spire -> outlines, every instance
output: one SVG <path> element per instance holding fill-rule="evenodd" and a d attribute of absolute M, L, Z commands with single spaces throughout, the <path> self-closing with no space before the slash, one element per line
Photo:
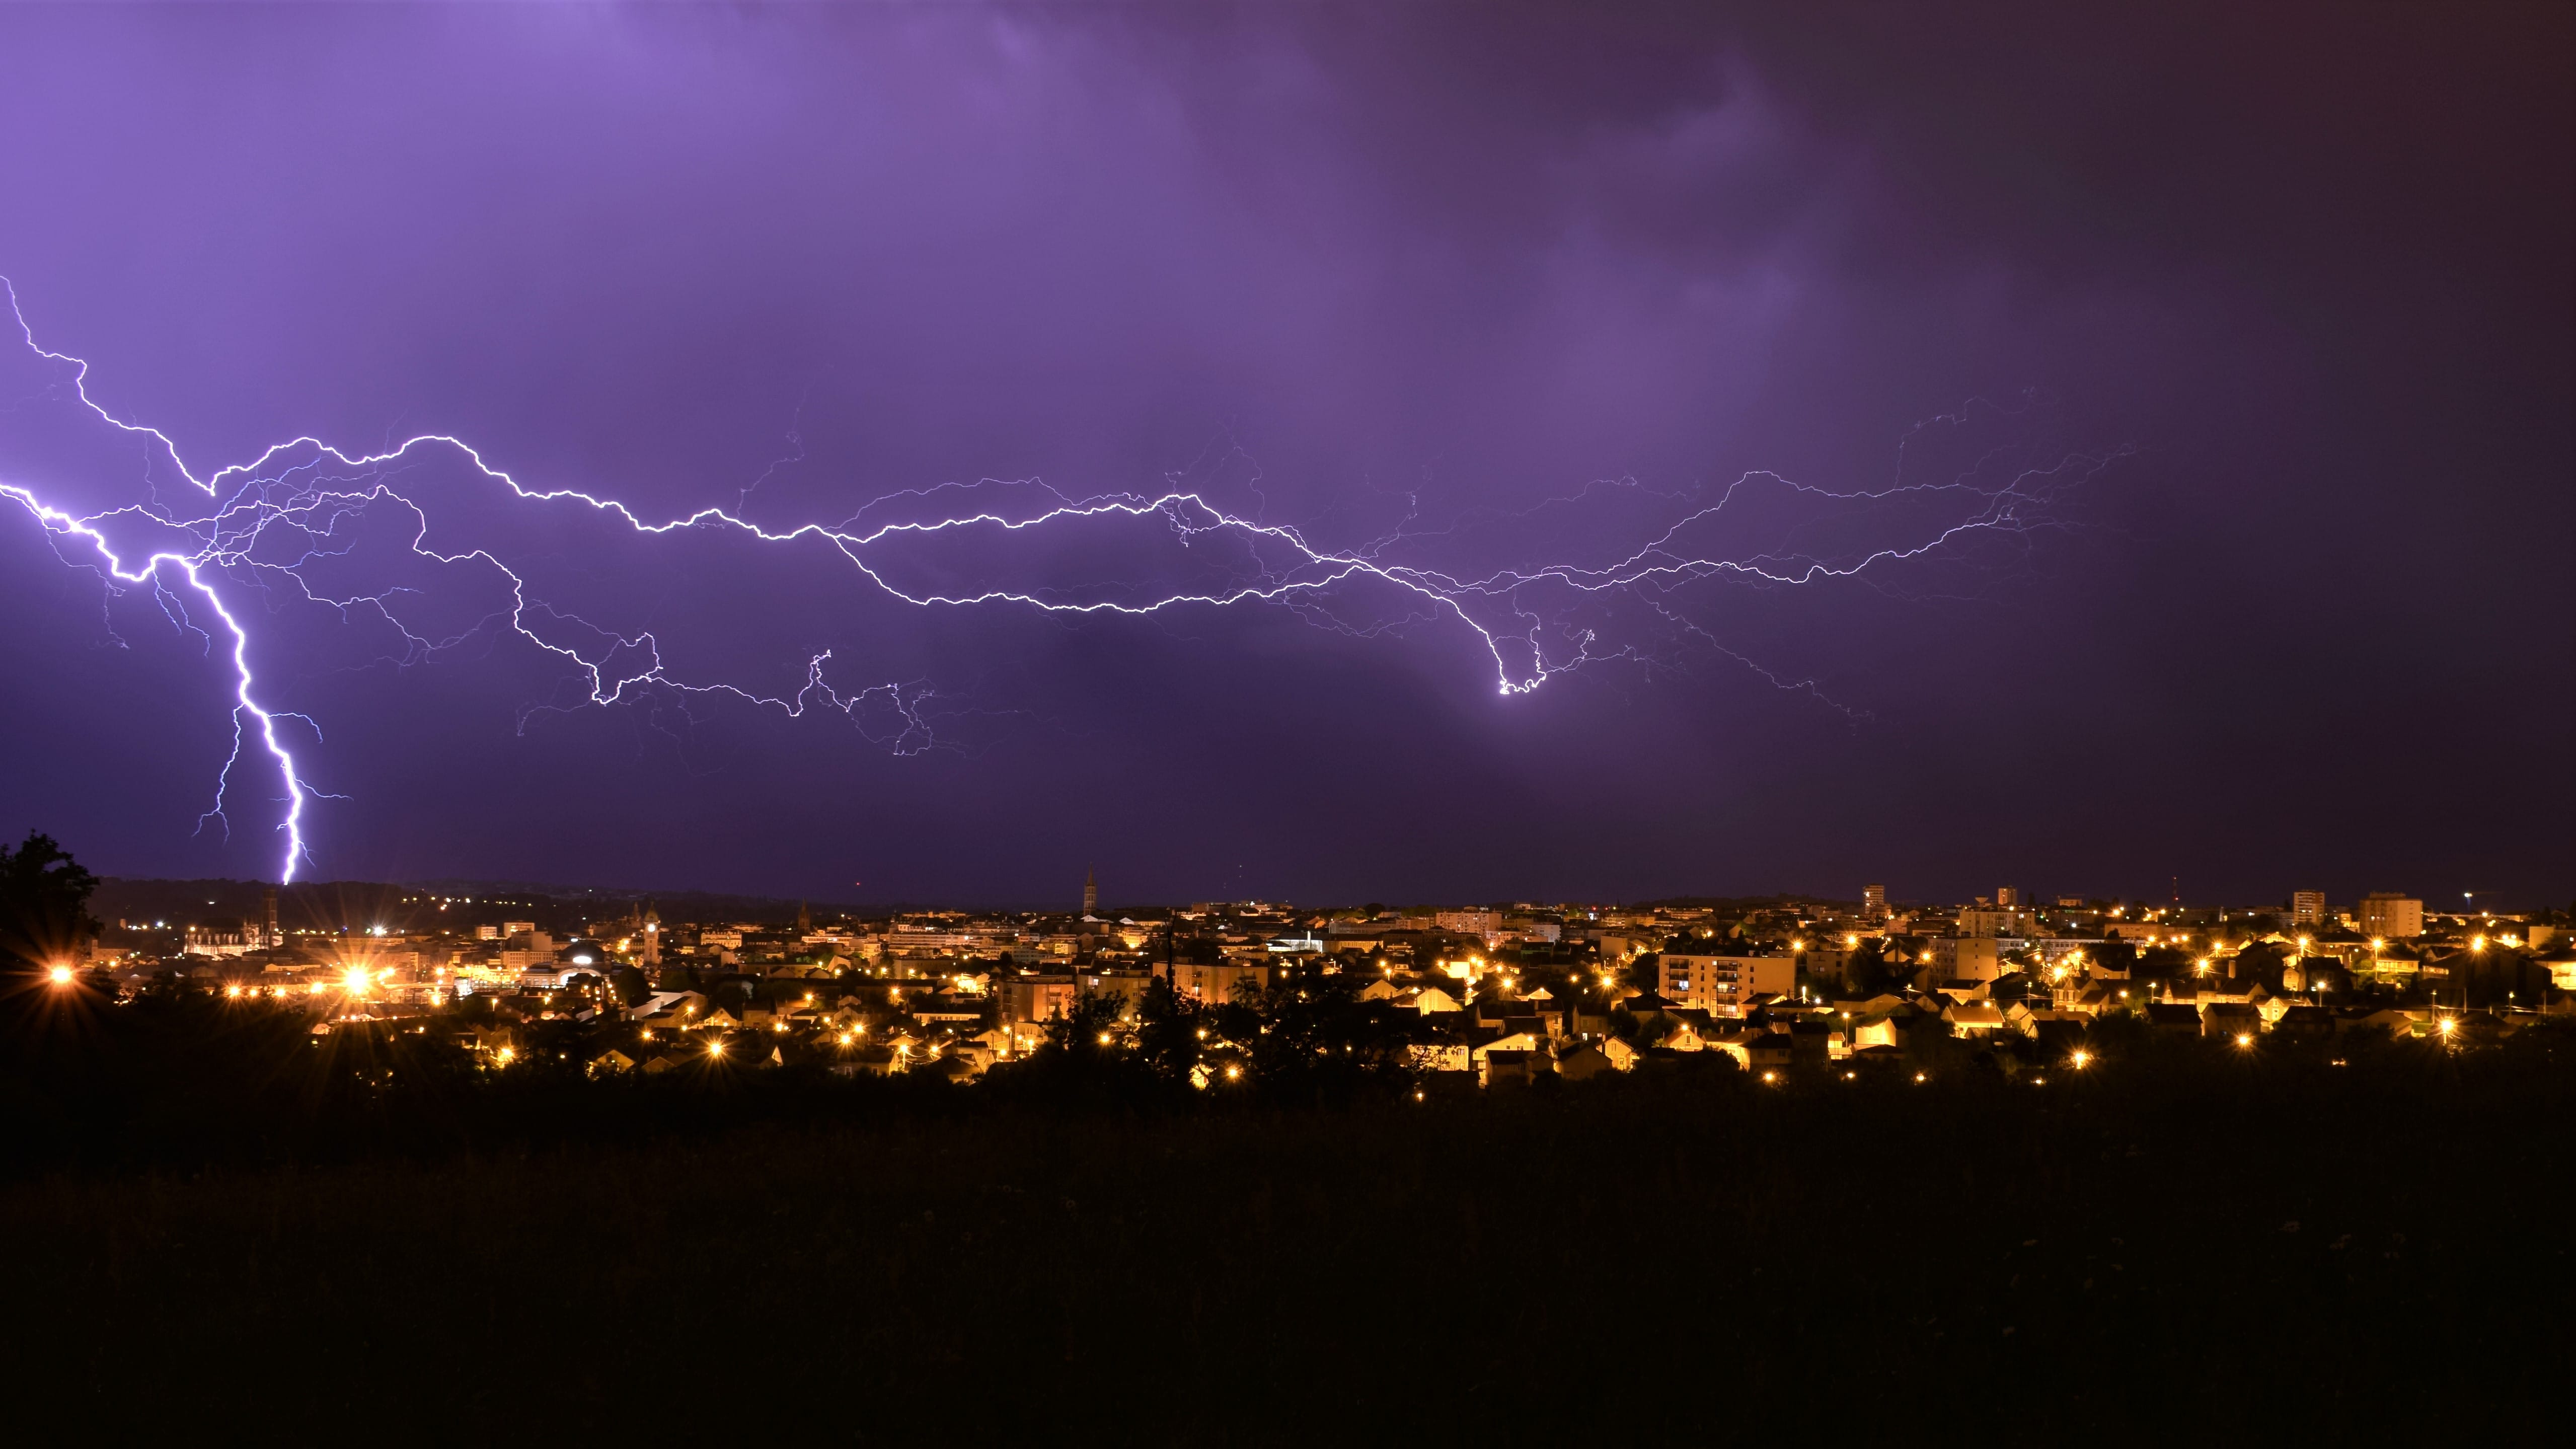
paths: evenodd
<path fill-rule="evenodd" d="M 1082 913 L 1086 919 L 1095 915 L 1098 902 L 1096 880 L 1091 868 L 1087 866 L 1083 892 Z"/>

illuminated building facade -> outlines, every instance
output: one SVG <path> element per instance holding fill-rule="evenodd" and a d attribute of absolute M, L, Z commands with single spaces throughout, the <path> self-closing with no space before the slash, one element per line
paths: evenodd
<path fill-rule="evenodd" d="M 1789 993 L 1795 989 L 1796 958 L 1785 955 L 1704 955 L 1666 952 L 1658 956 L 1658 992 L 1677 1004 L 1731 1016 L 1742 1014 L 1748 1002 L 1764 997 Z"/>
<path fill-rule="evenodd" d="M 2363 897 L 2356 908 L 2356 923 L 2360 933 L 2367 937 L 2399 939 L 2423 935 L 2423 909 L 2421 899 L 2385 892 L 2373 892 Z"/>

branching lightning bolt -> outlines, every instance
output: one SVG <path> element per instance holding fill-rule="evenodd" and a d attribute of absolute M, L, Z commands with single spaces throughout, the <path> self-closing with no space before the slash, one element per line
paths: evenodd
<path fill-rule="evenodd" d="M 1176 479 L 1157 492 L 1071 497 L 1038 480 L 906 489 L 871 500 L 837 522 L 771 528 L 742 515 L 752 492 L 782 465 L 804 461 L 802 437 L 791 431 L 792 453 L 737 493 L 736 511 L 710 507 L 655 521 L 618 499 L 571 487 L 531 487 L 454 435 L 424 432 L 372 453 L 347 453 L 310 435 L 199 476 L 163 431 L 116 417 L 87 394 L 88 362 L 40 347 L 7 278 L 0 278 L 27 349 L 67 374 L 55 387 L 99 420 L 147 446 L 146 501 L 82 515 L 47 502 L 32 484 L 0 478 L 0 494 L 20 504 L 57 543 L 91 556 L 110 587 L 150 585 L 176 625 L 194 629 L 184 594 L 200 597 L 231 643 L 235 743 L 204 819 L 222 821 L 246 735 L 264 752 L 285 792 L 281 881 L 311 859 L 304 833 L 308 800 L 327 797 L 303 777 L 280 721 L 314 722 L 263 701 L 243 616 L 223 599 L 217 580 L 253 590 L 291 585 L 303 601 L 378 618 L 399 632 L 412 661 L 434 658 L 491 623 L 574 669 L 585 708 L 629 702 L 642 690 L 734 699 L 796 717 L 824 708 L 854 721 L 880 710 L 894 733 L 869 739 L 906 755 L 939 743 L 921 708 L 931 691 L 916 681 L 842 690 L 824 681 L 831 649 L 811 655 L 802 688 L 789 697 L 672 677 L 653 633 L 606 628 L 530 595 L 527 579 L 490 548 L 432 549 L 428 508 L 394 486 L 416 461 L 444 449 L 523 503 L 583 506 L 647 538 L 712 527 L 774 545 L 825 544 L 886 598 L 921 609 L 1015 607 L 1048 615 L 1145 617 L 1183 609 L 1271 603 L 1360 638 L 1431 619 L 1462 626 L 1483 645 L 1499 696 L 1521 695 L 1589 664 L 1648 656 L 1551 615 L 1546 601 L 1632 597 L 1781 688 L 1819 694 L 1814 680 L 1785 679 L 1761 667 L 1670 607 L 1672 591 L 1710 578 L 1784 588 L 1859 577 L 1946 551 L 1973 535 L 2021 536 L 2054 524 L 2050 503 L 2120 455 L 2068 453 L 1995 482 L 1978 470 L 1946 481 L 1837 493 L 1761 472 L 1744 475 L 1616 559 L 1452 571 L 1397 557 L 1460 528 L 1415 529 L 1412 512 L 1392 531 L 1352 547 L 1330 547 L 1299 527 L 1233 512 Z M 907 547 L 945 534 L 1005 540 L 1086 522 L 1141 525 L 1186 551 L 1220 539 L 1243 552 L 1222 585 L 1141 590 L 1118 582 L 941 589 L 904 585 L 893 574 Z M 400 588 L 344 595 L 317 589 L 304 570 L 343 551 L 334 531 L 341 521 L 379 506 L 409 511 L 412 555 L 441 564 L 488 566 L 506 580 L 509 606 L 466 631 L 433 638 L 403 621 Z M 1687 541 L 1757 485 L 1823 504 L 1952 503 L 1948 522 L 1918 537 L 1829 558 L 1800 551 L 1792 534 L 1751 551 L 1714 554 Z M 1361 586 L 1389 589 L 1402 607 L 1354 624 L 1324 606 L 1328 598 Z M 162 500 L 152 470 L 163 461 L 194 490 L 184 509 Z M 899 506 L 935 509 L 945 496 L 960 502 L 928 516 L 864 521 Z M 118 541 L 128 531 L 167 535 L 171 546 L 136 549 Z M 983 500 L 1016 485 L 1034 506 L 1008 509 Z M 1582 506 L 1599 485 L 1528 511 Z M 1680 504 L 1688 501 L 1616 480 L 1620 489 Z M 562 636 L 572 626 L 595 636 L 587 647 Z"/>

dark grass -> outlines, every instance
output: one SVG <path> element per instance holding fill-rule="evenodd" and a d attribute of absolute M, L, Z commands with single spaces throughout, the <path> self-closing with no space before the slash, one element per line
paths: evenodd
<path fill-rule="evenodd" d="M 890 1094 L 842 1099 L 837 1115 L 708 1125 L 616 1143 L 411 1151 L 324 1164 L 59 1172 L 0 1188 L 12 1304 L 1 1354 L 18 1423 L 94 1441 L 167 1433 L 455 1441 L 577 1436 L 1164 1443 L 1897 1440 L 2382 1442 L 2411 1433 L 2531 1443 L 2554 1426 L 2568 1349 L 2571 1072 L 2548 1050 L 2397 1054 L 2349 1067 L 2170 1054 L 2036 1087 L 1991 1079 L 1819 1081 L 1770 1090 L 1723 1072 L 1318 1110 L 1052 1110 L 1025 1102 L 922 1109 Z"/>

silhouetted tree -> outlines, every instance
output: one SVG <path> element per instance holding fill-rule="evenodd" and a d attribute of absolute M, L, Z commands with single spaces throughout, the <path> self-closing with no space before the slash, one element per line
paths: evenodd
<path fill-rule="evenodd" d="M 1856 995 L 1865 998 L 1893 990 L 1902 983 L 1911 972 L 1900 964 L 1892 966 L 1887 957 L 1883 942 L 1875 938 L 1864 940 L 1854 953 L 1847 968 L 1848 986 Z"/>
<path fill-rule="evenodd" d="M 65 958 L 98 930 L 98 923 L 87 914 L 86 903 L 98 884 L 95 876 L 82 867 L 49 836 L 32 831 L 15 851 L 0 845 L 0 970 L 13 974 L 34 974 Z"/>

